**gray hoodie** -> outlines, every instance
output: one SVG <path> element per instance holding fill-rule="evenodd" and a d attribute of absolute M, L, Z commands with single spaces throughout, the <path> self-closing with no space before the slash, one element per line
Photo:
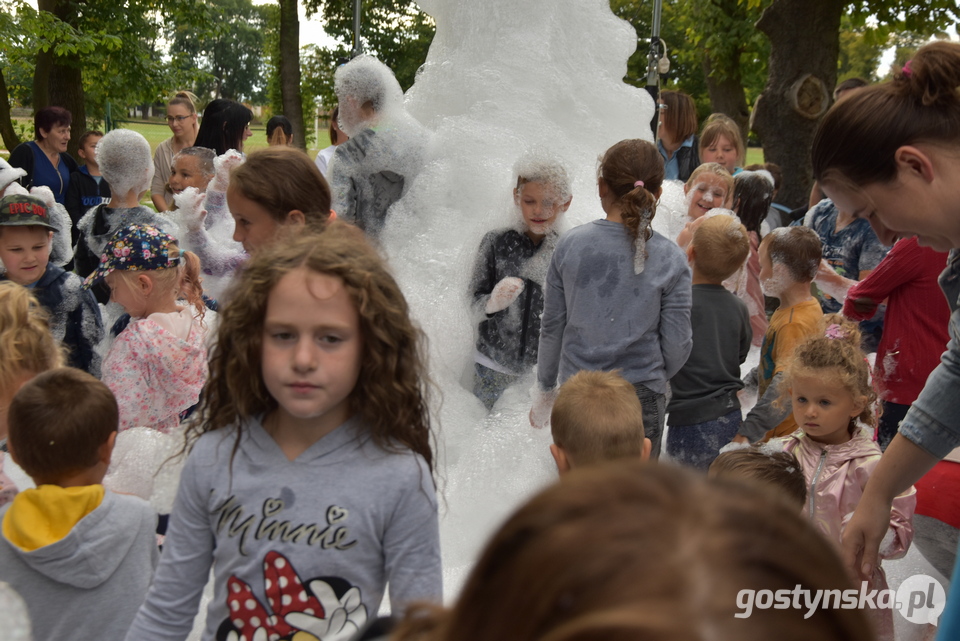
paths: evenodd
<path fill-rule="evenodd" d="M 67 535 L 58 541 L 26 553 L 8 540 L 6 527 L 0 541 L 0 579 L 10 585 L 26 602 L 35 640 L 80 641 L 122 639 L 146 595 L 158 557 L 156 534 L 157 516 L 146 502 L 138 498 L 106 492 L 99 506 L 76 523 Z M 5 519 L 17 506 L 16 501 L 0 510 L 0 518 Z"/>

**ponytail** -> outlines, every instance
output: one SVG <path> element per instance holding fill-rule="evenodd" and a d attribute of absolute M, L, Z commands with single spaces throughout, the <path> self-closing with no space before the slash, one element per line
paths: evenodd
<path fill-rule="evenodd" d="M 949 42 L 937 42 L 925 45 L 893 80 L 861 89 L 839 101 L 826 114 L 814 138 L 812 156 L 814 178 L 821 182 L 837 181 L 859 186 L 893 181 L 897 173 L 895 153 L 900 146 L 924 143 L 955 147 L 960 144 L 960 44 Z"/>
<path fill-rule="evenodd" d="M 188 303 L 194 307 L 201 322 L 205 314 L 206 308 L 203 298 L 203 294 L 201 270 L 201 264 L 198 256 L 190 251 L 186 251 L 181 254 L 181 277 L 179 289 Z"/>
<path fill-rule="evenodd" d="M 612 192 L 620 209 L 622 221 L 633 246 L 635 255 L 634 262 L 635 274 L 643 271 L 646 254 L 645 243 L 652 235 L 652 221 L 656 212 L 657 198 L 654 194 L 659 192 L 664 178 L 664 168 L 662 158 L 656 146 L 644 140 L 634 139 L 619 142 L 605 152 L 601 160 L 598 178 L 604 181 Z"/>

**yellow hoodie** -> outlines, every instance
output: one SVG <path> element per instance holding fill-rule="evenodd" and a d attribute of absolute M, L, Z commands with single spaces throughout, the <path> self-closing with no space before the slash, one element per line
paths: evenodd
<path fill-rule="evenodd" d="M 14 498 L 3 520 L 2 529 L 4 537 L 12 544 L 24 551 L 33 551 L 61 540 L 68 535 L 77 523 L 101 505 L 104 495 L 104 486 L 98 485 L 65 488 L 52 485 L 42 485 L 37 488 L 24 490 Z"/>

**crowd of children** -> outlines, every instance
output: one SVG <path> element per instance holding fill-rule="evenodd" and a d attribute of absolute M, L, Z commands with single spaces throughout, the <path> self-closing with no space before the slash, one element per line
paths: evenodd
<path fill-rule="evenodd" d="M 602 218 L 561 233 L 557 223 L 573 202 L 570 166 L 540 150 L 521 157 L 514 168 L 515 224 L 483 235 L 468 292 L 478 320 L 472 393 L 491 411 L 507 389 L 535 369 L 530 424 L 550 428 L 559 482 L 518 509 L 491 539 L 454 605 L 442 609 L 437 436 L 422 335 L 379 247 L 393 205 L 417 178 L 426 134 L 400 108 L 397 82 L 383 64 L 365 56 L 336 71 L 340 123 L 351 137 L 332 154 L 330 186 L 312 159 L 287 145 L 244 154 L 189 146 L 194 103 L 172 102 L 174 142 L 159 213 L 140 204 L 155 178 L 147 140 L 132 131 L 87 132 L 63 216 L 53 201 L 15 187 L 0 199 L 0 515 L 0 579 L 23 598 L 35 638 L 185 639 L 191 631 L 207 581 L 213 582 L 202 639 L 350 639 L 370 628 L 387 593 L 397 622 L 394 639 L 695 638 L 739 639 L 789 630 L 788 638 L 893 639 L 891 611 L 753 609 L 743 590 L 853 588 L 838 555 L 852 521 L 870 590 L 887 587 L 879 559 L 901 557 L 912 542 L 916 474 L 884 470 L 882 448 L 907 461 L 906 438 L 932 454 L 958 443 L 936 424 L 955 401 L 920 392 L 944 346 L 950 349 L 931 379 L 942 393 L 954 375 L 947 329 L 956 294 L 953 262 L 941 284 L 954 297 L 944 306 L 935 282 L 948 259 L 897 233 L 916 233 L 936 250 L 960 246 L 954 230 L 888 214 L 885 187 L 860 176 L 820 135 L 814 155 L 819 184 L 830 196 L 791 226 L 773 208 L 777 182 L 768 169 L 742 170 L 744 151 L 739 125 L 723 114 L 710 117 L 698 137 L 683 93 L 663 96 L 661 144 L 625 139 L 605 150 L 595 174 Z M 168 525 L 145 501 L 103 487 L 119 432 L 137 427 L 180 435 L 182 473 Z M 685 179 L 686 219 L 676 240 L 653 229 L 666 179 Z M 908 145 L 898 169 L 920 180 L 937 174 L 927 151 Z M 931 87 L 945 75 L 927 47 L 914 72 Z M 72 236 L 72 272 L 50 260 L 55 240 Z M 880 341 L 874 369 L 865 357 L 861 327 Z M 863 89 L 827 116 L 855 121 L 846 103 L 883 92 Z M 740 376 L 752 346 L 759 347 L 759 366 Z M 960 62 L 960 46 L 944 44 L 934 53 Z M 741 404 L 753 392 L 758 397 L 745 416 Z M 876 469 L 883 489 L 866 489 Z M 768 319 L 764 295 L 779 302 Z M 224 279 L 212 293 L 204 276 Z"/>

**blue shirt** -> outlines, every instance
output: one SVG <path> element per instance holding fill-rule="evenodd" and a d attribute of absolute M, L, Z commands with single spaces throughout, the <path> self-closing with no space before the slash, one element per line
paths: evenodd
<path fill-rule="evenodd" d="M 679 180 L 679 165 L 677 152 L 679 149 L 674 151 L 673 155 L 668 158 L 667 152 L 659 138 L 657 144 L 659 151 L 664 159 L 665 179 L 674 180 Z M 694 141 L 695 135 L 690 135 L 679 147 L 691 147 Z"/>
<path fill-rule="evenodd" d="M 34 140 L 28 143 L 34 153 L 34 163 L 32 185 L 37 186 L 46 186 L 50 188 L 54 195 L 56 202 L 62 205 L 65 199 L 70 180 L 70 170 L 64 162 L 58 158 L 58 163 L 56 169 L 52 164 L 46 154 Z"/>

